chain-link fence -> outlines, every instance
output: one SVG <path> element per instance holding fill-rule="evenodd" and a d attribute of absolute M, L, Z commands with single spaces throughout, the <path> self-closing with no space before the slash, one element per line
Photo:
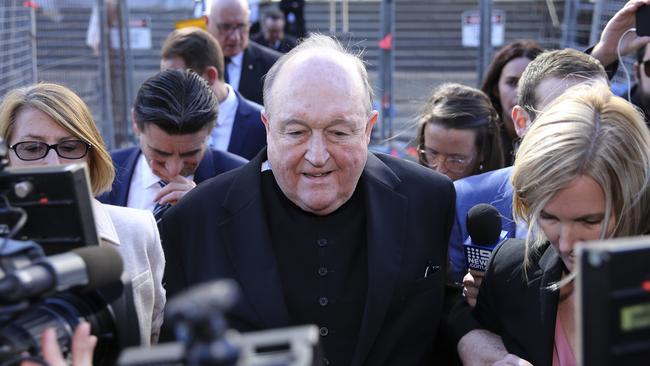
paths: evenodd
<path fill-rule="evenodd" d="M 41 81 L 63 84 L 77 93 L 88 105 L 109 149 L 131 144 L 134 140 L 131 128 L 130 109 L 134 92 L 142 81 L 157 71 L 160 46 L 165 36 L 174 29 L 175 21 L 191 16 L 195 0 L 33 0 L 2 0 L 0 4 L 0 98 L 10 89 Z M 130 34 L 133 38 L 130 45 L 136 45 L 134 49 L 127 47 Z"/>
<path fill-rule="evenodd" d="M 22 0 L 4 0 L 0 10 L 0 99 L 8 90 L 33 83 L 36 79 L 36 69 L 34 35 L 35 31 L 34 10 Z"/>
<path fill-rule="evenodd" d="M 109 147 L 116 148 L 133 142 L 130 117 L 130 106 L 135 92 L 141 83 L 158 70 L 160 46 L 168 33 L 174 29 L 176 21 L 192 17 L 195 0 L 2 0 L 0 4 L 0 97 L 9 89 L 39 81 L 47 81 L 65 84 L 81 96 L 90 107 Z M 395 4 L 395 32 L 394 36 L 396 116 L 407 125 L 416 113 L 421 102 L 435 85 L 447 81 L 457 81 L 476 86 L 476 48 L 463 47 L 461 13 L 470 10 L 478 10 L 479 0 L 393 0 Z M 499 0 L 493 2 L 493 9 L 504 13 L 504 43 L 523 38 L 535 39 L 543 46 L 549 48 L 572 46 L 581 49 L 594 42 L 611 16 L 624 5 L 625 0 Z M 379 27 L 379 0 L 349 2 L 350 33 L 338 34 L 349 44 L 363 48 L 371 71 L 377 66 Z M 306 7 L 307 25 L 310 31 L 328 33 L 330 26 L 330 0 L 309 0 Z M 262 10 L 275 4 L 262 0 Z M 131 39 L 132 48 L 126 47 L 129 34 L 137 39 Z M 344 18 L 337 9 L 337 18 Z"/>

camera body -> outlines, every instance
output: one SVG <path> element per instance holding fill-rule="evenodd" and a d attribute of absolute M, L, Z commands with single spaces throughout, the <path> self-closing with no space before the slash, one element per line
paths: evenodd
<path fill-rule="evenodd" d="M 19 364 L 25 357 L 41 357 L 41 333 L 47 328 L 54 328 L 64 356 L 68 357 L 75 328 L 83 319 L 91 324 L 91 333 L 98 337 L 93 365 L 114 365 L 121 349 L 140 344 L 139 331 L 132 326 L 137 320 L 130 281 L 123 275 L 123 264 L 120 254 L 113 248 L 100 246 L 93 215 L 88 175 L 85 164 L 69 165 L 0 170 L 0 364 L 7 365 Z"/>

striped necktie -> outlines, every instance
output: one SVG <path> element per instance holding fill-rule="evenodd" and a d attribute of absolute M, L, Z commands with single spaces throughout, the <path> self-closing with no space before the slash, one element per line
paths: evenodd
<path fill-rule="evenodd" d="M 154 207 L 153 211 L 152 211 L 157 224 L 161 221 L 163 215 L 170 206 L 171 208 L 171 204 L 167 203 L 162 205 L 161 204 L 157 202 Z M 162 180 L 161 180 L 157 182 L 161 188 L 164 188 L 168 183 Z"/>

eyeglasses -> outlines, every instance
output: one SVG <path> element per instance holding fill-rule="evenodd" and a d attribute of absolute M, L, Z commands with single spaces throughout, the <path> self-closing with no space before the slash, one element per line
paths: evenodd
<path fill-rule="evenodd" d="M 230 35 L 234 32 L 242 33 L 248 31 L 250 28 L 250 23 L 228 24 L 230 23 L 219 23 L 215 25 L 220 33 L 224 33 L 228 35 Z"/>
<path fill-rule="evenodd" d="M 650 77 L 650 60 L 646 60 L 642 62 L 644 72 L 647 77 Z"/>
<path fill-rule="evenodd" d="M 27 161 L 39 160 L 47 156 L 47 155 L 51 149 L 55 150 L 58 156 L 65 159 L 80 159 L 84 157 L 92 146 L 92 145 L 84 141 L 78 140 L 67 140 L 56 144 L 50 145 L 44 142 L 36 141 L 27 141 L 19 142 L 9 147 L 10 150 L 13 150 L 17 157 L 22 160 Z"/>
<path fill-rule="evenodd" d="M 450 156 L 444 155 L 426 148 L 419 146 L 417 150 L 421 163 L 422 163 L 434 169 L 443 164 L 450 171 L 457 173 L 462 173 L 473 162 L 474 158 L 470 157 Z"/>

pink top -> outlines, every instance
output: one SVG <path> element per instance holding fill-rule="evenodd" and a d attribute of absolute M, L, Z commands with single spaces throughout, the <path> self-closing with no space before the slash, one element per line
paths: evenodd
<path fill-rule="evenodd" d="M 552 366 L 576 366 L 576 361 L 574 355 L 568 340 L 562 326 L 561 318 L 560 318 L 559 313 L 556 317 L 553 356 L 553 361 Z"/>

